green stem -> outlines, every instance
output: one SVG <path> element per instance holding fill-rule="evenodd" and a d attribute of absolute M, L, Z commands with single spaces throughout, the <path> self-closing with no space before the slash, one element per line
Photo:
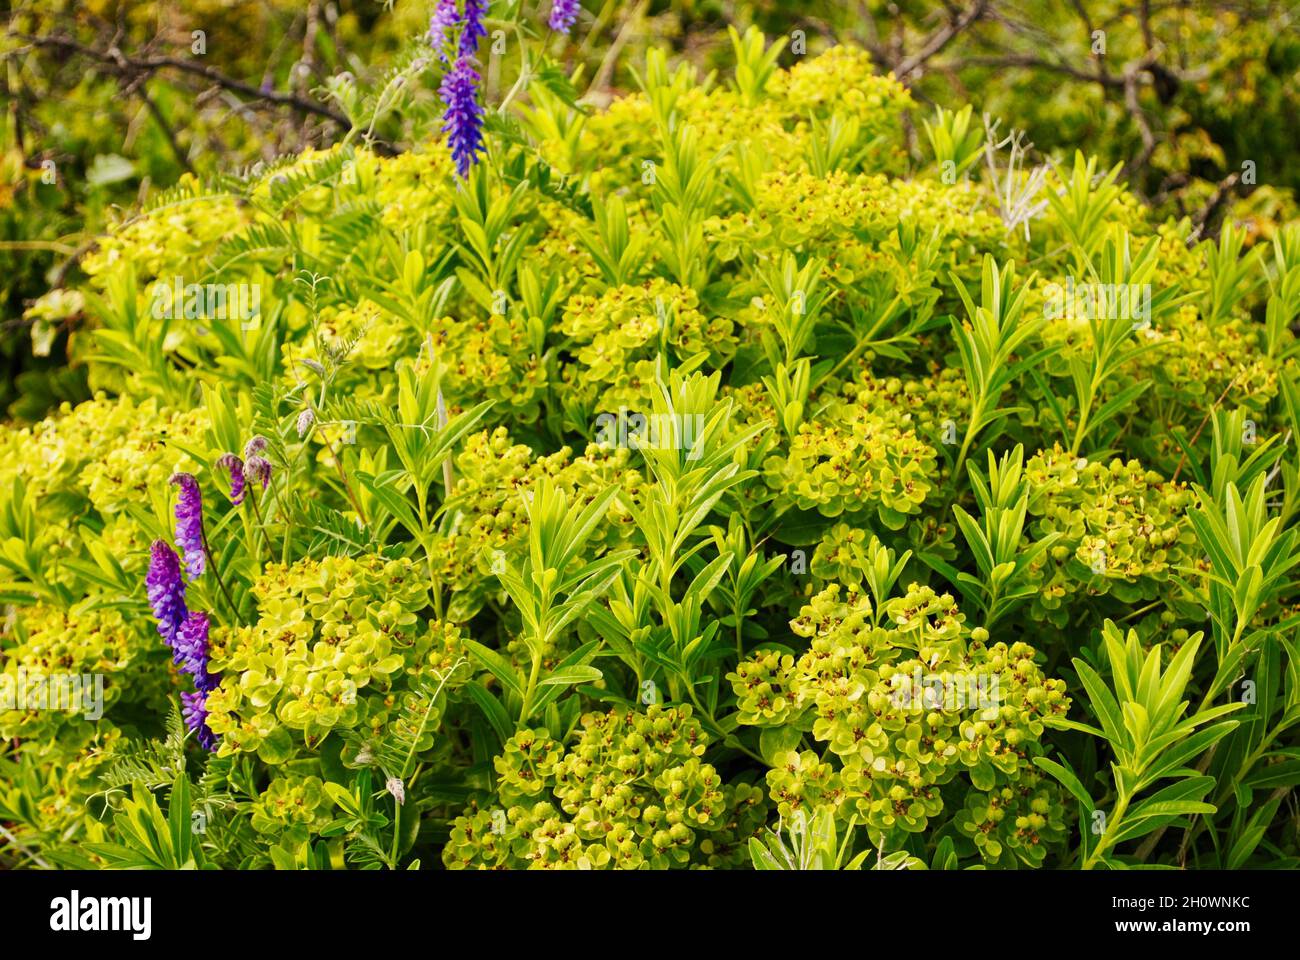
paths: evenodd
<path fill-rule="evenodd" d="M 263 544 L 269 557 L 273 554 L 273 549 L 270 543 L 269 535 L 264 518 L 263 519 L 257 499 L 256 491 L 250 487 L 247 501 L 251 503 L 258 526 L 262 534 Z M 260 562 L 260 554 L 255 554 L 258 558 Z"/>
<path fill-rule="evenodd" d="M 1081 447 L 1085 434 L 1085 430 L 1091 411 L 1092 399 L 1090 395 L 1086 403 L 1080 397 L 1080 405 L 1078 413 L 1078 421 L 1070 450 L 1071 454 L 1077 456 Z"/>
<path fill-rule="evenodd" d="M 982 418 L 985 401 L 981 395 L 978 404 L 972 403 L 970 411 L 970 421 L 953 468 L 952 476 L 954 496 L 961 474 L 961 469 L 964 464 L 976 434 L 975 425 L 978 420 Z"/>
<path fill-rule="evenodd" d="M 847 354 L 827 373 L 820 378 L 809 391 L 810 395 L 815 394 L 820 387 L 837 373 L 847 364 L 851 362 L 873 343 L 890 342 L 896 338 L 890 338 L 884 341 L 878 341 L 868 337 L 859 341 L 851 351 Z M 898 293 L 887 309 L 879 316 L 888 317 L 892 312 L 895 305 L 901 301 L 902 295 Z"/>
<path fill-rule="evenodd" d="M 1090 870 L 1113 843 L 1123 816 L 1126 811 L 1131 797 L 1120 791 L 1115 806 L 1106 828 L 1094 849 L 1082 865 L 1082 870 Z"/>
<path fill-rule="evenodd" d="M 695 693 L 693 684 L 687 683 L 686 688 L 687 695 L 699 713 L 702 724 L 716 737 L 720 745 L 734 747 L 760 763 L 766 764 L 765 760 L 758 754 L 748 748 L 736 738 L 725 733 L 711 712 L 706 709 Z"/>
<path fill-rule="evenodd" d="M 207 536 L 206 529 L 200 524 L 201 541 L 208 564 L 217 583 L 231 610 L 233 619 L 232 624 L 242 622 L 238 609 L 224 583 L 211 550 Z"/>
<path fill-rule="evenodd" d="M 735 619 L 735 639 L 738 662 L 744 659 L 743 638 L 743 634 L 741 620 L 741 605 L 733 605 L 733 612 Z"/>
<path fill-rule="evenodd" d="M 393 826 L 393 838 L 390 856 L 390 869 L 396 869 L 398 864 L 400 837 L 401 835 L 401 813 L 402 805 L 398 798 L 393 797 L 395 808 Z"/>
<path fill-rule="evenodd" d="M 420 485 L 416 484 L 418 515 L 421 527 L 420 546 L 424 549 L 429 578 L 429 588 L 436 619 L 440 621 L 443 619 L 443 610 L 441 584 L 435 569 L 430 546 L 433 532 L 427 513 L 427 495 Z"/>
<path fill-rule="evenodd" d="M 532 663 L 521 710 L 518 726 L 523 727 L 527 721 L 533 696 L 539 677 L 542 658 L 540 643 L 538 649 L 533 652 Z"/>
<path fill-rule="evenodd" d="M 283 489 L 282 498 L 279 505 L 285 527 L 281 552 L 281 563 L 287 566 L 289 562 L 292 525 L 288 505 L 289 480 L 288 476 L 281 478 L 281 485 Z"/>

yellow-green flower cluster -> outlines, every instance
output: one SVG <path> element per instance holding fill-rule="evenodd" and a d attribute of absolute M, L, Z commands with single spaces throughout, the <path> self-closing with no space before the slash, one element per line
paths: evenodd
<path fill-rule="evenodd" d="M 937 451 L 906 424 L 910 416 L 893 402 L 880 402 L 868 390 L 861 400 L 834 400 L 816 420 L 805 421 L 785 449 L 771 455 L 763 464 L 767 485 L 775 491 L 777 499 L 806 510 L 815 509 L 829 517 L 875 510 L 884 524 L 898 530 L 910 515 L 918 513 L 933 485 Z"/>
<path fill-rule="evenodd" d="M 1069 619 L 1068 604 L 1077 596 L 1112 595 L 1126 603 L 1155 598 L 1174 574 L 1194 557 L 1195 535 L 1184 517 L 1195 496 L 1186 484 L 1169 482 L 1134 460 L 1102 463 L 1070 455 L 1058 446 L 1033 456 L 1024 467 L 1030 490 L 1030 531 L 1036 540 L 1054 531 L 1062 535 L 1045 555 L 1030 568 L 1030 581 L 1037 586 L 1031 605 L 1031 615 L 1063 626 Z"/>
<path fill-rule="evenodd" d="M 921 378 L 879 377 L 872 374 L 869 365 L 862 363 L 854 369 L 852 377 L 843 382 L 832 384 L 832 389 L 845 405 L 878 412 L 896 427 L 910 427 L 932 444 L 960 442 L 959 424 L 964 424 L 968 415 L 970 401 L 968 388 L 961 369 L 952 367 L 939 367 Z"/>
<path fill-rule="evenodd" d="M 425 221 L 446 222 L 453 214 L 453 169 L 448 152 L 439 148 L 424 151 L 404 152 L 395 157 L 379 161 L 370 154 L 359 151 L 356 172 L 360 186 L 368 186 L 370 176 L 374 176 L 373 199 L 382 209 L 381 218 L 385 225 L 398 230 L 404 230 Z"/>
<path fill-rule="evenodd" d="M 535 419 L 540 396 L 547 388 L 548 376 L 544 360 L 532 347 L 527 329 L 519 316 L 476 311 L 459 317 L 440 317 L 432 325 L 429 345 L 443 368 L 443 383 L 449 405 L 468 407 L 484 400 L 493 400 L 499 409 L 523 421 Z"/>
<path fill-rule="evenodd" d="M 963 808 L 953 817 L 959 831 L 971 838 L 983 859 L 990 864 L 1013 866 L 1020 862 L 1035 867 L 1042 866 L 1049 845 L 1058 841 L 1065 835 L 1066 812 L 1059 792 L 1049 778 L 1032 768 L 1024 768 L 1016 783 L 985 791 L 973 790 L 967 793 Z"/>
<path fill-rule="evenodd" d="M 815 549 L 809 567 L 811 573 L 820 580 L 838 582 L 846 584 L 860 584 L 866 571 L 866 552 L 872 536 L 866 531 L 843 523 L 837 523 L 825 533 Z"/>
<path fill-rule="evenodd" d="M 706 351 L 711 367 L 722 367 L 735 352 L 734 322 L 726 317 L 708 315 L 694 290 L 657 278 L 640 285 L 611 287 L 598 296 L 576 295 L 566 301 L 561 330 L 575 342 L 573 351 L 578 362 L 565 368 L 565 383 L 590 407 L 604 412 L 625 409 L 648 415 L 655 386 L 655 356 L 668 349 L 684 359 Z"/>
<path fill-rule="evenodd" d="M 747 150 L 758 151 L 768 161 L 783 167 L 802 164 L 803 139 L 788 129 L 807 118 L 807 110 L 795 114 L 781 109 L 775 100 L 749 106 L 733 91 L 718 86 L 708 91 L 695 87 L 682 90 L 674 103 L 678 112 L 689 111 L 690 122 L 701 157 L 710 158 L 740 138 Z M 609 108 L 587 118 L 581 131 L 578 152 L 583 166 L 591 170 L 592 187 L 604 193 L 642 180 L 647 171 L 645 163 L 663 163 L 661 147 L 656 139 L 648 139 L 646 132 L 656 130 L 655 111 L 647 98 L 640 93 L 613 100 Z M 737 158 L 730 153 L 720 158 L 720 173 L 734 172 Z M 557 157 L 563 170 L 572 165 L 567 160 Z"/>
<path fill-rule="evenodd" d="M 427 583 L 423 570 L 408 559 L 390 560 L 373 556 L 358 559 L 338 557 L 301 561 L 290 566 L 270 565 L 253 587 L 259 614 L 256 624 L 219 633 L 212 648 L 211 670 L 222 675 L 222 684 L 208 696 L 209 727 L 221 737 L 221 752 L 287 750 L 291 739 L 284 731 L 294 731 L 310 747 L 335 728 L 379 731 L 397 701 L 404 678 L 426 660 L 434 638 L 427 624 L 415 615 L 428 604 Z"/>
<path fill-rule="evenodd" d="M 290 776 L 276 776 L 250 806 L 250 824 L 255 831 L 264 834 L 278 834 L 288 828 L 301 824 L 314 834 L 329 822 L 332 804 L 323 791 L 322 781 L 316 776 Z"/>
<path fill-rule="evenodd" d="M 1155 383 L 1150 393 L 1153 411 L 1167 407 L 1172 399 L 1182 408 L 1198 409 L 1205 404 L 1221 403 L 1228 408 L 1243 407 L 1263 413 L 1279 390 L 1279 371 L 1277 363 L 1265 353 L 1263 327 L 1247 318 L 1234 317 L 1213 325 L 1202 319 L 1194 306 L 1185 305 L 1149 334 L 1161 345 L 1134 363 L 1133 376 L 1151 378 Z M 1191 428 L 1200 423 L 1196 418 Z"/>
<path fill-rule="evenodd" d="M 250 221 L 251 214 L 231 196 L 222 194 L 204 194 L 197 179 L 192 174 L 184 174 L 175 188 L 181 198 L 126 223 L 99 240 L 95 249 L 82 260 L 82 268 L 91 278 L 92 284 L 102 287 L 109 273 L 122 267 L 127 260 L 133 263 L 142 282 L 153 278 L 168 279 L 177 274 L 195 283 L 208 272 L 204 262 L 215 244 Z"/>
<path fill-rule="evenodd" d="M 1065 713 L 1069 705 L 1062 681 L 1046 679 L 1035 662 L 1035 651 L 1025 643 L 991 643 L 984 629 L 967 630 L 952 598 L 915 584 L 877 612 L 858 588 L 831 584 L 811 599 L 790 627 L 810 645 L 799 657 L 764 651 L 745 659 L 729 677 L 739 701 L 741 723 L 808 730 L 826 751 L 788 749 L 777 754 L 768 775 L 769 789 L 782 814 L 830 804 L 846 816 L 855 813 L 880 835 L 923 831 L 945 811 L 943 787 L 960 775 L 979 792 L 1010 790 L 1014 796 L 1047 797 L 1047 818 L 1025 817 L 1001 843 L 1029 862 L 1039 861 L 1045 846 L 1059 837 L 1064 812 L 1034 766 L 1046 718 Z M 985 859 L 995 861 L 1003 854 L 1001 845 L 980 846 Z"/>
<path fill-rule="evenodd" d="M 908 90 L 892 74 L 880 77 L 868 53 L 860 48 L 836 45 L 815 58 L 798 61 L 791 69 L 774 73 L 767 87 L 767 93 L 775 103 L 792 115 L 801 118 L 811 113 L 826 115 L 837 112 L 856 118 L 863 123 L 871 136 L 891 130 L 903 112 L 915 106 Z"/>
<path fill-rule="evenodd" d="M 7 487 L 17 476 L 37 498 L 56 493 L 74 493 L 86 497 L 100 513 L 114 513 L 128 504 L 148 502 L 148 491 L 164 486 L 173 472 L 195 469 L 183 447 L 199 445 L 209 420 L 202 408 L 183 412 L 164 409 L 152 398 L 137 402 L 129 397 L 111 399 L 103 394 L 75 406 L 64 403 L 57 414 L 29 427 L 0 426 L 0 484 Z"/>
<path fill-rule="evenodd" d="M 94 608 L 76 613 L 46 603 L 20 609 L 0 630 L 0 738 L 55 742 L 65 737 L 71 743 L 91 734 L 100 718 L 121 700 L 148 705 L 147 709 L 159 710 L 165 702 L 170 687 L 165 657 L 149 656 L 158 652 L 151 629 L 146 632 L 128 623 L 118 609 Z"/>
<path fill-rule="evenodd" d="M 350 368 L 357 368 L 358 373 L 392 369 L 393 357 L 406 355 L 414 340 L 414 330 L 370 300 L 363 300 L 354 306 L 337 307 L 327 306 L 317 313 L 318 333 L 329 349 L 337 351 L 348 347 L 347 358 Z M 305 360 L 321 363 L 325 360 L 317 350 L 314 337 L 299 343 L 286 343 L 283 348 L 285 364 L 293 370 Z"/>
<path fill-rule="evenodd" d="M 472 807 L 455 820 L 442 858 L 449 868 L 616 869 L 735 866 L 744 861 L 744 843 L 763 825 L 764 807 L 761 791 L 745 783 L 725 784 L 711 765 L 700 761 L 708 740 L 688 706 L 673 708 L 651 705 L 642 713 L 621 708 L 584 715 L 575 740 L 566 749 L 543 730 L 523 730 L 513 736 L 495 765 L 500 780 L 495 807 L 489 802 Z"/>
<path fill-rule="evenodd" d="M 599 270 L 594 259 L 580 241 L 581 231 L 590 229 L 590 222 L 578 213 L 557 202 L 542 200 L 537 203 L 536 216 L 542 226 L 527 255 L 527 261 L 541 278 L 561 277 L 566 285 L 573 286 L 585 281 L 597 281 Z M 635 222 L 639 204 L 630 203 L 627 208 L 629 220 Z"/>
<path fill-rule="evenodd" d="M 631 452 L 624 448 L 606 449 L 591 443 L 583 455 L 574 457 L 567 446 L 551 455 L 535 458 L 529 446 L 513 443 L 504 427 L 468 436 L 456 461 L 456 514 L 449 532 L 436 537 L 430 556 L 438 582 L 454 591 L 448 617 L 460 623 L 475 615 L 496 583 L 493 567 L 502 563 L 524 542 L 529 528 L 527 495 L 541 477 L 547 477 L 573 499 L 589 502 L 610 484 L 619 484 L 631 497 L 643 483 L 641 475 L 630 467 Z M 616 501 L 611 507 L 602 528 L 604 544 L 612 545 L 632 533 L 632 516 Z"/>
<path fill-rule="evenodd" d="M 91 841 L 105 839 L 105 825 L 93 816 L 91 799 L 103 796 L 104 785 L 100 777 L 112 763 L 116 754 L 132 742 L 115 725 L 102 723 L 60 727 L 55 737 L 45 736 L 24 740 L 20 746 L 24 756 L 37 762 L 31 765 L 40 772 L 23 783 L 0 781 L 0 814 L 11 826 L 19 823 L 35 825 L 41 830 L 56 834 L 74 835 L 80 830 Z M 26 786 L 34 781 L 39 789 L 28 793 Z"/>
<path fill-rule="evenodd" d="M 846 289 L 877 273 L 890 273 L 894 262 L 884 242 L 897 228 L 901 210 L 923 238 L 939 230 L 947 255 L 943 260 L 964 271 L 979 260 L 979 251 L 1000 249 L 1006 232 L 1000 219 L 988 211 L 977 193 L 930 181 L 900 181 L 881 174 L 848 174 L 838 170 L 821 177 L 805 171 L 777 169 L 763 174 L 755 186 L 753 208 L 709 221 L 709 238 L 721 260 L 730 261 L 744 251 L 800 248 L 827 261 L 827 276 Z"/>

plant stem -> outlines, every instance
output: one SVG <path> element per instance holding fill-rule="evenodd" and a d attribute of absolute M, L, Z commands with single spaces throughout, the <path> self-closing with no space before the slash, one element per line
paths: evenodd
<path fill-rule="evenodd" d="M 1131 799 L 1126 793 L 1120 792 L 1106 828 L 1093 851 L 1084 862 L 1082 866 L 1082 870 L 1090 870 L 1102 855 L 1114 841 L 1114 836 L 1118 831 L 1118 827 Z"/>
<path fill-rule="evenodd" d="M 263 543 L 266 549 L 268 556 L 272 555 L 273 549 L 269 540 L 269 535 L 257 501 L 256 491 L 250 488 L 248 499 L 252 506 L 258 525 L 263 537 Z"/>
<path fill-rule="evenodd" d="M 753 759 L 761 763 L 766 763 L 761 756 L 755 753 L 738 740 L 725 733 L 710 711 L 705 708 L 695 693 L 693 685 L 688 683 L 686 687 L 687 695 L 700 714 L 702 723 L 718 738 L 719 745 L 726 746 L 733 746 Z M 735 743 L 727 743 L 731 739 Z"/>
<path fill-rule="evenodd" d="M 1086 402 L 1081 397 L 1078 413 L 1078 421 L 1070 449 L 1071 455 L 1077 456 L 1081 447 L 1086 431 L 1087 422 L 1091 412 L 1092 398 L 1090 395 Z"/>
<path fill-rule="evenodd" d="M 837 373 L 847 364 L 851 362 L 873 343 L 888 342 L 898 338 L 890 338 L 884 341 L 879 341 L 868 337 L 858 341 L 854 348 L 839 361 L 810 388 L 809 395 L 815 394 L 820 387 Z M 895 307 L 902 299 L 902 294 L 896 294 L 889 307 L 880 315 L 883 319 L 889 317 Z"/>
<path fill-rule="evenodd" d="M 231 610 L 234 622 L 242 622 L 239 612 L 220 574 L 218 567 L 211 550 L 205 528 L 200 523 L 200 531 L 203 550 L 214 577 Z"/>
<path fill-rule="evenodd" d="M 542 657 L 539 643 L 538 649 L 534 651 L 531 668 L 523 700 L 518 726 L 524 726 L 528 718 L 534 691 L 539 677 Z"/>
<path fill-rule="evenodd" d="M 398 864 L 400 838 L 401 834 L 401 814 L 402 804 L 395 795 L 393 798 L 394 804 L 393 838 L 390 856 L 390 869 L 396 869 Z"/>

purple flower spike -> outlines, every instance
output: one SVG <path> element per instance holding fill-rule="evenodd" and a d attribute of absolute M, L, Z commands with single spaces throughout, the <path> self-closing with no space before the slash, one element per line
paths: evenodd
<path fill-rule="evenodd" d="M 457 0 L 439 0 L 430 21 L 428 36 L 430 44 L 441 60 L 446 63 L 447 58 L 445 48 L 448 33 L 460 19 L 460 15 L 457 5 Z"/>
<path fill-rule="evenodd" d="M 246 444 L 244 450 L 244 457 L 247 461 L 250 457 L 262 455 L 266 450 L 268 445 L 267 439 L 260 435 L 254 435 Z"/>
<path fill-rule="evenodd" d="M 299 415 L 296 426 L 297 434 L 301 440 L 311 428 L 315 421 L 315 415 L 311 408 L 305 408 Z"/>
<path fill-rule="evenodd" d="M 580 8 L 579 0 L 553 0 L 551 12 L 549 18 L 549 25 L 552 30 L 562 34 L 567 35 L 576 19 Z"/>
<path fill-rule="evenodd" d="M 230 479 L 230 499 L 235 506 L 242 504 L 245 493 L 245 478 L 243 461 L 236 455 L 232 453 L 225 453 L 214 463 L 217 468 L 229 473 Z"/>
<path fill-rule="evenodd" d="M 459 45 L 459 52 L 462 57 L 470 57 L 476 53 L 480 40 L 488 34 L 484 23 L 487 5 L 487 0 L 464 0 L 464 26 Z"/>
<path fill-rule="evenodd" d="M 202 692 L 181 693 L 182 707 L 182 713 L 187 727 L 196 734 L 197 741 L 203 749 L 213 753 L 216 749 L 218 739 L 207 724 L 206 693 Z"/>
<path fill-rule="evenodd" d="M 158 539 L 152 543 L 150 567 L 146 577 L 146 585 L 149 601 L 158 625 L 159 633 L 169 645 L 174 645 L 179 627 L 187 616 L 185 601 L 185 585 L 182 578 L 179 559 L 173 549 L 164 540 Z"/>
<path fill-rule="evenodd" d="M 189 614 L 177 631 L 175 646 L 175 662 L 180 665 L 183 671 L 192 675 L 197 689 L 205 693 L 219 685 L 219 678 L 212 677 L 208 672 L 209 640 L 210 623 L 208 614 L 196 611 Z"/>
<path fill-rule="evenodd" d="M 460 177 L 467 178 L 470 168 L 483 148 L 483 109 L 477 98 L 477 88 L 480 78 L 468 56 L 462 53 L 451 70 L 445 76 L 439 90 L 440 96 L 446 107 L 443 129 L 448 135 L 448 143 Z"/>
<path fill-rule="evenodd" d="M 203 543 L 201 491 L 193 474 L 179 473 L 170 478 L 172 483 L 180 486 L 180 493 L 175 510 L 176 524 L 175 530 L 176 546 L 183 552 L 188 577 L 192 580 L 202 575 L 207 567 Z"/>
<path fill-rule="evenodd" d="M 210 622 L 207 613 L 195 612 L 189 614 L 177 632 L 176 639 L 176 659 L 184 672 L 191 674 L 195 685 L 195 693 L 182 693 L 183 713 L 187 725 L 196 735 L 198 741 L 205 750 L 214 751 L 218 740 L 207 724 L 206 696 L 220 684 L 220 678 L 208 672 Z"/>

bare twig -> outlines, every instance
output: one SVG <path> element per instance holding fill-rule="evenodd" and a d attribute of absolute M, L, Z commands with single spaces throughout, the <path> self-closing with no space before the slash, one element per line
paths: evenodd
<path fill-rule="evenodd" d="M 994 55 L 977 55 L 963 58 L 950 64 L 944 64 L 943 69 L 959 69 L 972 66 L 1003 67 L 1037 69 L 1068 75 L 1076 79 L 1096 83 L 1106 88 L 1123 89 L 1124 83 L 1122 79 L 1109 74 L 1099 72 L 1095 73 L 1080 69 L 1067 63 L 1051 60 L 1032 54 L 1019 54 L 1009 53 Z"/>
<path fill-rule="evenodd" d="M 327 118 L 346 130 L 352 126 L 347 117 L 332 108 L 296 93 L 262 89 L 224 74 L 212 67 L 198 62 L 169 56 L 128 57 L 114 46 L 106 51 L 87 46 L 68 37 L 58 36 L 41 37 L 20 35 L 20 39 L 38 46 L 60 49 L 93 59 L 121 70 L 153 72 L 164 69 L 172 69 L 202 77 L 228 90 L 278 105 L 286 105 L 299 112 Z"/>
<path fill-rule="evenodd" d="M 1218 183 L 1214 191 L 1203 207 L 1196 214 L 1193 218 L 1193 228 L 1188 239 L 1189 246 L 1198 242 L 1206 233 L 1206 228 L 1218 210 L 1225 202 L 1240 179 L 1239 172 L 1233 172 Z"/>
<path fill-rule="evenodd" d="M 949 21 L 924 40 L 919 50 L 899 63 L 894 71 L 898 80 L 906 82 L 907 78 L 948 45 L 952 40 L 973 23 L 983 16 L 988 6 L 988 0 L 974 0 L 969 7 L 956 16 L 950 16 Z"/>

